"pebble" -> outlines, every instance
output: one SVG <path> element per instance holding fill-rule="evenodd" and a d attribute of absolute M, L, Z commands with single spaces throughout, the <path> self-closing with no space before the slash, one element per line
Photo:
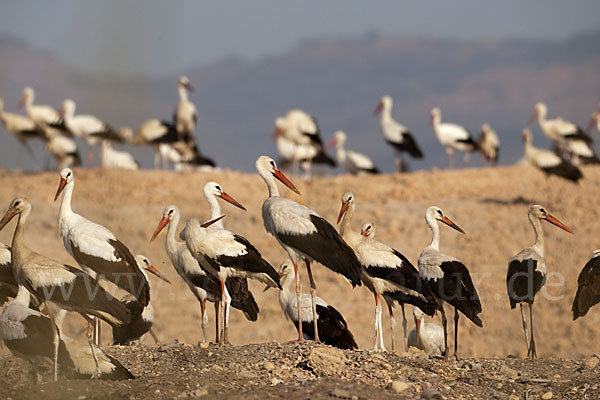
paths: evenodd
<path fill-rule="evenodd" d="M 274 378 L 271 379 L 271 385 L 273 386 L 283 383 L 283 381 L 279 379 L 274 377 Z"/>
<path fill-rule="evenodd" d="M 263 364 L 263 368 L 267 371 L 273 371 L 275 367 L 273 363 L 269 361 L 265 361 Z"/>
<path fill-rule="evenodd" d="M 509 397 L 509 400 L 520 400 L 518 396 L 513 394 L 512 393 Z"/>
<path fill-rule="evenodd" d="M 586 359 L 584 363 L 585 368 L 589 369 L 593 369 L 594 368 L 599 364 L 600 360 L 596 357 L 591 357 L 587 359 Z"/>
<path fill-rule="evenodd" d="M 401 380 L 394 380 L 391 385 L 391 388 L 393 392 L 397 393 L 401 393 L 410 388 L 410 384 L 407 383 Z"/>
<path fill-rule="evenodd" d="M 424 390 L 421 394 L 420 398 L 422 399 L 429 400 L 441 400 L 443 399 L 443 395 L 438 391 L 432 388 L 429 388 Z"/>
<path fill-rule="evenodd" d="M 541 397 L 542 400 L 549 400 L 553 398 L 553 393 L 551 391 L 547 391 L 549 392 L 544 393 Z"/>
<path fill-rule="evenodd" d="M 205 349 L 209 347 L 209 343 L 205 342 L 200 342 L 199 345 L 200 348 Z"/>
<path fill-rule="evenodd" d="M 502 365 L 500 369 L 500 373 L 512 379 L 517 379 L 519 375 L 517 371 L 505 365 Z"/>

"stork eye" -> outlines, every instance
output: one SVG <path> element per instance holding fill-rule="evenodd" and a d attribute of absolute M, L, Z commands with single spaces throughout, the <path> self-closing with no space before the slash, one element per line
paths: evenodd
<path fill-rule="evenodd" d="M 67 178 L 71 176 L 71 173 L 70 172 L 66 174 L 66 176 Z"/>
<path fill-rule="evenodd" d="M 272 159 L 270 162 L 271 166 L 273 166 L 275 169 L 275 163 Z"/>
<path fill-rule="evenodd" d="M 16 201 L 14 204 L 14 206 L 18 206 L 20 203 L 20 201 Z"/>
<path fill-rule="evenodd" d="M 353 201 L 351 200 L 353 199 L 351 195 L 349 198 L 348 196 L 348 201 Z"/>
<path fill-rule="evenodd" d="M 173 212 L 173 210 L 169 210 L 168 215 L 171 215 Z"/>
<path fill-rule="evenodd" d="M 441 217 L 443 214 L 441 210 L 437 210 L 437 212 Z"/>
<path fill-rule="evenodd" d="M 216 188 L 216 190 L 220 191 L 223 189 L 219 188 L 221 187 L 217 185 Z"/>

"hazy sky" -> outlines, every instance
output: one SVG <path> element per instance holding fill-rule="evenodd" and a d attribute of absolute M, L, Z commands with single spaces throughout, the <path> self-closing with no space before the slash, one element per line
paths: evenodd
<path fill-rule="evenodd" d="M 599 0 L 583 0 L 568 2 L 560 0 L 510 1 L 489 2 L 464 0 L 419 2 L 342 0 L 333 1 L 307 0 L 292 2 L 275 0 L 231 1 L 158 1 L 154 0 L 100 1 L 58 0 L 51 1 L 15 0 L 0 2 L 0 33 L 22 39 L 38 48 L 46 50 L 68 64 L 101 73 L 137 75 L 174 73 L 198 65 L 204 65 L 229 56 L 259 57 L 283 50 L 303 40 L 325 36 L 356 36 L 374 32 L 384 35 L 400 34 L 468 38 L 493 37 L 561 39 L 599 27 L 600 5 Z"/>

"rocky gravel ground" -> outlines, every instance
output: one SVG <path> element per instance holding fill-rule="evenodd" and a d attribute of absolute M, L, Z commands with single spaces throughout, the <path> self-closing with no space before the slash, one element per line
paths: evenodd
<path fill-rule="evenodd" d="M 0 399 L 76 399 L 80 400 L 105 398 L 118 399 L 176 399 L 191 398 L 218 399 L 264 399 L 273 398 L 300 399 L 369 399 L 373 398 L 438 399 L 600 399 L 600 360 L 597 355 L 581 360 L 573 360 L 549 358 L 532 361 L 511 357 L 451 360 L 429 359 L 421 351 L 411 348 L 408 353 L 381 353 L 368 350 L 346 351 L 312 343 L 288 344 L 271 343 L 239 346 L 193 345 L 174 343 L 160 346 L 148 346 L 142 345 L 106 348 L 108 352 L 119 359 L 138 378 L 128 381 L 77 380 L 61 380 L 52 383 L 48 372 L 44 377 L 44 383 L 33 385 L 29 363 L 9 356 L 0 357 Z"/>

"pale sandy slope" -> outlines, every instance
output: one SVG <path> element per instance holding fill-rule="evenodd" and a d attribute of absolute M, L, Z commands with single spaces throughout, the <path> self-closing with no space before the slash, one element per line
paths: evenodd
<path fill-rule="evenodd" d="M 377 224 L 377 237 L 405 254 L 415 265 L 419 254 L 431 238 L 423 217 L 425 207 L 436 204 L 468 233 L 464 236 L 443 226 L 441 250 L 456 257 L 469 267 L 482 300 L 484 329 L 479 329 L 465 319 L 461 320 L 461 354 L 470 356 L 524 355 L 525 350 L 519 312 L 510 310 L 505 287 L 507 260 L 534 240 L 526 215 L 529 203 L 540 203 L 576 232 L 572 236 L 544 222 L 548 271 L 560 273 L 564 280 L 555 276 L 549 279 L 547 296 L 538 298 L 535 309 L 539 356 L 573 357 L 600 351 L 598 343 L 600 307 L 581 320 L 572 322 L 570 310 L 579 272 L 594 250 L 600 246 L 599 199 L 600 168 L 585 168 L 585 179 L 579 186 L 552 178 L 548 183 L 542 174 L 526 166 L 472 170 L 415 172 L 411 174 L 370 177 L 339 176 L 304 182 L 292 176 L 303 196 L 297 196 L 284 188 L 284 194 L 310 207 L 332 222 L 337 218 L 342 193 L 347 190 L 355 191 L 357 202 L 354 229 L 367 219 Z M 227 192 L 246 206 L 247 212 L 224 204 L 225 227 L 247 237 L 276 268 L 286 255 L 276 241 L 264 232 L 260 207 L 267 194 L 266 187 L 257 175 L 230 171 L 219 173 L 177 173 L 157 171 L 124 172 L 89 170 L 77 170 L 73 202 L 75 211 L 110 228 L 136 253 L 143 253 L 173 281 L 172 287 L 152 279 L 156 323 L 155 328 L 162 341 L 178 340 L 195 344 L 200 338 L 199 306 L 172 268 L 163 249 L 164 233 L 152 245 L 148 241 L 167 204 L 178 204 L 186 218 L 193 215 L 206 219 L 209 213 L 200 188 L 210 179 L 219 182 Z M 34 206 L 25 238 L 30 246 L 46 255 L 73 264 L 57 234 L 58 203 L 52 201 L 59 180 L 58 173 L 27 175 L 0 171 L 0 205 L 3 211 L 11 198 L 18 194 L 28 195 Z M 361 347 L 371 347 L 374 299 L 365 287 L 354 289 L 340 277 L 316 264 L 318 293 L 342 312 Z M 292 326 L 281 314 L 276 290 L 263 291 L 260 284 L 250 283 L 261 309 L 258 323 L 247 322 L 239 312 L 232 311 L 230 337 L 234 344 L 289 340 L 296 337 Z M 15 226 L 12 222 L 0 234 L 0 241 L 9 243 Z M 387 311 L 384 316 L 386 345 L 390 344 Z M 71 329 L 84 327 L 79 319 L 73 317 Z M 397 340 L 401 338 L 401 321 L 398 317 Z M 214 339 L 212 326 L 208 338 Z"/>

